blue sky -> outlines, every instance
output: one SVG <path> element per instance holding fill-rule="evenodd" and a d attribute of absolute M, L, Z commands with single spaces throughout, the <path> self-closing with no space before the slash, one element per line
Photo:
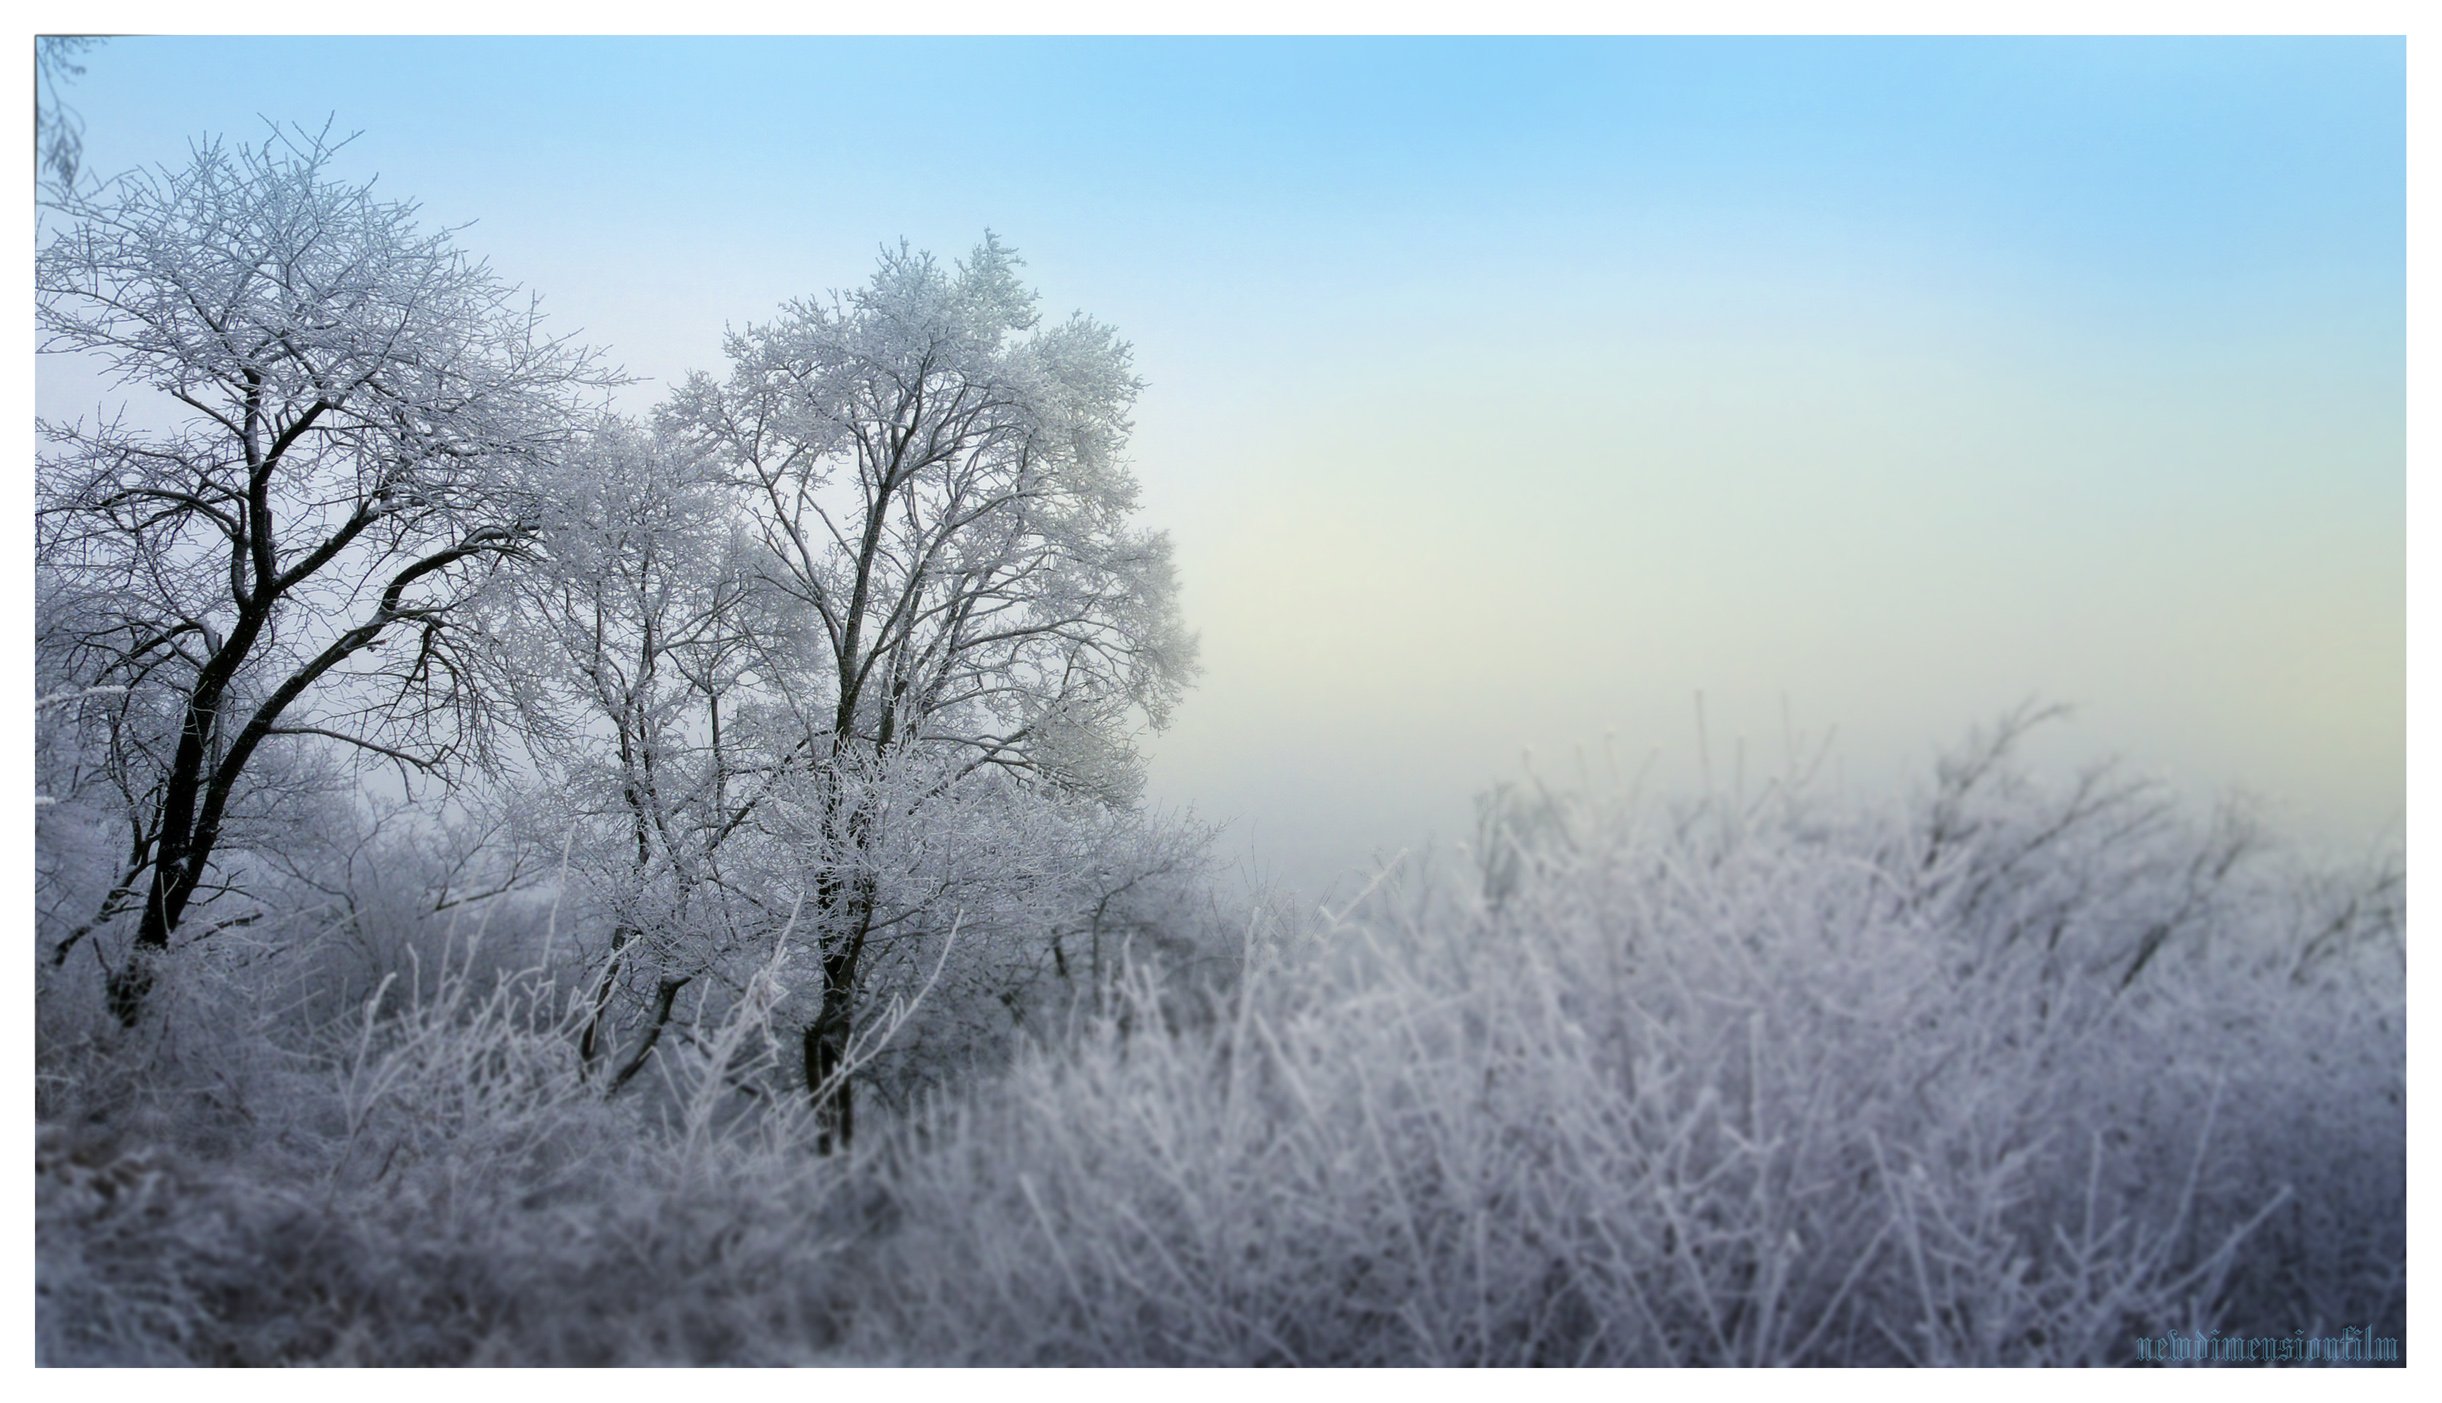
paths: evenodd
<path fill-rule="evenodd" d="M 1155 795 L 1234 822 L 1231 843 L 1305 886 L 1429 832 L 1458 833 L 1473 789 L 1607 733 L 1670 784 L 1696 774 L 1693 695 L 1704 691 L 1717 770 L 1746 735 L 1759 773 L 1779 763 L 1783 698 L 1802 729 L 1838 725 L 1852 783 L 1876 783 L 2030 692 L 2082 705 L 2077 745 L 2122 752 L 2202 796 L 2245 787 L 2309 841 L 2359 845 L 2398 821 L 2404 797 L 2405 49 L 2399 40 L 127 40 L 101 47 L 71 90 L 97 171 L 177 157 L 197 134 L 253 135 L 263 116 L 364 132 L 346 161 L 444 222 L 477 221 L 462 240 L 653 382 L 717 365 L 722 328 L 863 275 L 884 240 L 961 252 L 988 226 L 1022 250 L 1051 310 L 1086 309 L 1132 338 L 1147 381 L 1135 447 L 1150 519 L 1176 535 L 1207 677 L 1157 751 Z M 55 375 L 41 407 L 73 412 Z"/>

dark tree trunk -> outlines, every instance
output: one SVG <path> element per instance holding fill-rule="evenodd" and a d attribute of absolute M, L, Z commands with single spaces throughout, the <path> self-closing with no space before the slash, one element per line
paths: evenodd
<path fill-rule="evenodd" d="M 613 929 L 610 941 L 610 953 L 594 993 L 591 1010 L 579 1044 L 581 1074 L 589 1076 L 603 1052 L 603 1035 L 615 994 L 618 973 L 623 963 L 626 947 L 635 934 L 631 927 L 623 923 Z"/>
<path fill-rule="evenodd" d="M 653 1016 L 638 1046 L 608 1084 L 606 1094 L 616 1093 L 643 1068 L 658 1044 L 671 1019 L 676 996 L 688 981 L 685 977 L 674 979 L 664 977 L 659 981 Z"/>
<path fill-rule="evenodd" d="M 825 877 L 816 889 L 831 935 L 822 960 L 824 984 L 817 1016 L 802 1037 L 803 1066 L 808 1091 L 817 1108 L 818 1152 L 845 1151 L 853 1137 L 853 1073 L 846 1066 L 854 1030 L 858 967 L 872 920 L 875 895 L 868 881 Z"/>
<path fill-rule="evenodd" d="M 133 1027 L 138 1022 L 156 984 L 158 960 L 169 949 L 169 938 L 198 886 L 204 853 L 166 852 L 155 861 L 133 944 L 124 963 L 106 974 L 105 991 L 108 1009 L 124 1027 Z M 165 834 L 164 849 L 170 847 Z"/>
<path fill-rule="evenodd" d="M 105 995 L 108 1009 L 122 1026 L 132 1028 L 139 1020 L 155 984 L 154 966 L 158 949 L 140 944 L 130 951 L 125 963 L 105 974 Z"/>
<path fill-rule="evenodd" d="M 826 988 L 821 1013 L 803 1034 L 804 1067 L 810 1094 L 814 1097 L 817 1114 L 817 1152 L 826 1154 L 847 1149 L 853 1138 L 853 1083 L 845 1079 L 825 1090 L 845 1061 L 851 1014 L 850 1001 Z"/>

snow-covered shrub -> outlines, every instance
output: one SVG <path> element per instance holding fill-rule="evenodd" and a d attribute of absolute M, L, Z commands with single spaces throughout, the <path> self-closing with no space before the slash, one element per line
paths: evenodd
<path fill-rule="evenodd" d="M 2261 1334 L 2400 1326 L 2404 1179 L 2397 879 L 2329 887 L 2264 852 L 2234 819 L 2190 824 L 2152 792 L 2099 772 L 2063 789 L 2034 784 L 2009 763 L 2022 715 L 1943 765 L 1934 790 L 1904 814 L 1864 812 L 1781 785 L 1743 806 L 1718 799 L 1663 812 L 1585 794 L 1533 793 L 1523 827 L 1494 821 L 1467 879 L 1392 881 L 1330 925 L 1317 949 L 1255 968 L 1208 1031 L 1118 1033 L 1037 1061 L 906 1141 L 884 1173 L 902 1225 L 877 1269 L 890 1284 L 859 1339 L 872 1353 L 981 1362 L 1223 1364 L 2128 1363 L 2138 1335 L 2200 1328 Z"/>
<path fill-rule="evenodd" d="M 2162 1334 L 2402 1333 L 2404 1280 L 2403 883 L 2396 864 L 2342 872 L 2287 855 L 2231 813 L 2195 819 L 2107 773 L 2039 785 L 2011 760 L 2023 716 L 1962 750 L 1911 805 L 1873 806 L 1789 785 L 1672 807 L 1526 782 L 1494 800 L 1468 860 L 1392 874 L 1352 907 L 1300 929 L 1249 917 L 1229 976 L 1199 985 L 1116 962 L 1032 1039 L 996 1074 L 967 1052 L 1007 971 L 987 960 L 968 989 L 921 943 L 871 1047 L 908 1038 L 903 1084 L 938 1088 L 874 1119 L 850 1152 L 822 1155 L 814 1110 L 788 1088 L 807 947 L 785 936 L 686 1008 L 633 1087 L 613 1096 L 577 1052 L 598 972 L 572 960 L 551 913 L 496 908 L 501 926 L 413 902 L 361 901 L 362 939 L 393 968 L 343 1016 L 297 1016 L 283 932 L 247 928 L 192 946 L 141 1028 L 122 1030 L 84 980 L 44 988 L 38 1049 L 37 1342 L 47 1362 L 454 1363 L 2129 1363 Z M 980 933 L 1078 966 L 1091 944 L 1024 926 L 1108 875 L 1077 823 L 1013 830 L 985 804 L 959 822 L 866 845 L 881 882 L 958 949 L 967 915 L 926 906 L 925 873 L 967 896 Z M 1128 888 L 1105 912 L 1143 941 L 1209 943 L 1212 898 L 1163 880 Z"/>
<path fill-rule="evenodd" d="M 195 1050 L 87 1043 L 78 1062 L 56 1057 L 37 1147 L 37 1347 L 46 1363 L 357 1364 L 800 1362 L 833 1338 L 842 1281 L 830 1265 L 855 1218 L 848 1163 L 815 1156 L 807 1113 L 790 1108 L 741 1115 L 739 1088 L 771 1052 L 752 1003 L 659 1063 L 661 1098 L 612 1100 L 581 1076 L 572 1034 L 584 1004 L 539 971 L 501 975 L 463 935 L 446 967 L 387 984 L 346 1023 L 286 1045 L 255 1028 L 228 1027 L 223 1057 L 267 1064 L 249 1094 L 207 1109 L 195 1073 L 212 1062 Z M 210 978 L 182 969 L 176 997 L 211 988 Z"/>

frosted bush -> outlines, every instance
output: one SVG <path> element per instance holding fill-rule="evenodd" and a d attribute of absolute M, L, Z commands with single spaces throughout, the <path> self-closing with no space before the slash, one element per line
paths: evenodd
<path fill-rule="evenodd" d="M 2140 1335 L 2402 1333 L 2404 1290 L 2403 882 L 2396 861 L 2355 872 L 2306 864 L 2227 811 L 2196 818 L 2110 771 L 2039 785 L 2011 762 L 2023 715 L 1962 749 L 1911 804 L 1873 807 L 1788 783 L 1672 807 L 1529 781 L 1497 794 L 1469 851 L 1394 871 L 1348 909 L 1297 925 L 1251 917 L 1228 977 L 1186 984 L 1179 959 L 1113 960 L 1060 1019 L 1029 1022 L 1008 1070 L 985 1074 L 936 1051 L 975 1000 L 929 971 L 895 1007 L 929 1083 L 843 1154 L 823 1155 L 805 1099 L 789 1095 L 791 945 L 685 1016 L 633 1087 L 611 1095 L 575 1050 L 595 982 L 582 967 L 522 959 L 557 947 L 548 911 L 463 924 L 404 902 L 359 904 L 376 990 L 332 1017 L 277 978 L 299 933 L 242 931 L 191 949 L 144 1029 L 121 1031 L 81 982 L 44 987 L 37 1103 L 38 1345 L 50 1363 L 2130 1364 Z M 1216 907 L 1181 888 L 1137 887 L 1125 919 L 1143 942 L 1201 944 Z M 1025 905 L 979 912 L 983 938 L 1007 939 Z"/>
<path fill-rule="evenodd" d="M 580 1003 L 538 971 L 501 973 L 463 934 L 443 967 L 387 984 L 348 1021 L 275 1040 L 264 1023 L 222 1030 L 278 1070 L 221 1108 L 244 1130 L 218 1135 L 178 1099 L 202 1058 L 192 1050 L 86 1048 L 51 1089 L 37 1152 L 38 1348 L 46 1363 L 353 1364 L 804 1362 L 834 1334 L 831 1261 L 852 1222 L 842 1164 L 815 1157 L 804 1114 L 736 1115 L 737 1084 L 754 1080 L 763 1029 L 734 1018 L 664 1064 L 656 1098 L 612 1101 L 581 1077 L 572 1038 Z M 185 969 L 178 990 L 211 987 Z"/>
<path fill-rule="evenodd" d="M 871 1349 L 948 1340 L 957 1359 L 996 1363 L 1305 1364 L 1982 1364 L 2131 1362 L 2136 1335 L 2198 1328 L 2266 1334 L 2400 1324 L 2404 1168 L 2397 881 L 2329 892 L 2270 858 L 2233 819 L 2188 825 L 2150 791 L 2097 772 L 2062 790 L 2035 786 L 2008 767 L 2022 715 L 1944 765 L 1933 793 L 1901 817 L 1846 812 L 1784 786 L 1741 808 L 1718 800 L 1666 812 L 1546 790 L 1501 802 L 1466 880 L 1394 880 L 1331 925 L 1315 950 L 1256 969 L 1210 1033 L 1118 1037 L 1042 1059 L 911 1141 L 887 1175 L 902 1223 L 882 1274 L 900 1286 L 866 1325 Z"/>

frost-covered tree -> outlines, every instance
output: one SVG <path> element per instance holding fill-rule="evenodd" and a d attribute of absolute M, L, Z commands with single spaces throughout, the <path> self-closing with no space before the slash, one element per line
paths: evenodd
<path fill-rule="evenodd" d="M 64 188 L 74 186 L 81 165 L 83 145 L 83 120 L 61 100 L 59 89 L 65 83 L 84 74 L 84 67 L 76 61 L 79 55 L 103 41 L 95 36 L 41 35 L 35 38 L 35 114 L 34 153 L 38 180 L 46 178 Z"/>
<path fill-rule="evenodd" d="M 808 918 L 820 944 L 821 1004 L 803 1032 L 804 1073 L 844 1139 L 852 1122 L 839 1072 L 849 1053 L 863 958 L 877 912 L 872 874 L 851 856 L 866 845 L 877 817 L 848 778 L 896 755 L 949 783 L 983 772 L 1122 804 L 1139 784 L 1133 730 L 1163 724 L 1192 671 L 1192 641 L 1179 622 L 1168 541 L 1131 523 L 1138 489 L 1123 457 L 1138 383 L 1127 346 L 1106 326 L 1081 316 L 1045 326 L 1010 250 L 990 237 L 954 267 L 903 247 L 888 252 L 865 287 L 788 305 L 774 321 L 731 336 L 727 378 L 692 377 L 667 408 L 667 425 L 714 458 L 750 501 L 750 529 L 764 551 L 766 582 L 795 612 L 793 632 L 776 640 L 768 680 L 799 722 L 789 759 L 810 782 L 810 827 L 828 835 L 832 859 L 815 879 Z"/>
<path fill-rule="evenodd" d="M 1103 1018 L 1131 1018 L 1140 983 L 1169 985 L 1213 945 L 1206 900 L 1208 834 L 1200 826 L 988 767 L 971 768 L 952 752 L 898 748 L 847 755 L 822 784 L 805 784 L 773 805 L 762 824 L 775 865 L 795 857 L 796 891 L 816 899 L 828 879 L 859 894 L 855 1017 L 830 1091 L 853 1082 L 858 1094 L 903 1109 L 918 1095 L 953 1085 L 983 1066 L 999 1064 L 1025 1038 L 1064 1036 Z M 799 1001 L 796 1012 L 819 1017 L 827 983 Z"/>
<path fill-rule="evenodd" d="M 409 773 L 439 773 L 482 743 L 490 696 L 464 607 L 535 532 L 549 467 L 563 455 L 589 391 L 609 382 L 589 354 L 544 331 L 536 305 L 403 204 L 333 174 L 336 145 L 320 135 L 275 133 L 256 145 L 202 144 L 183 167 L 135 173 L 56 202 L 57 231 L 36 258 L 37 321 L 44 350 L 90 356 L 113 374 L 126 403 L 94 420 L 39 422 L 37 560 L 55 610 L 41 638 L 55 674 L 85 688 L 124 688 L 120 719 L 158 732 L 112 740 L 135 829 L 100 916 L 137 915 L 131 954 L 108 977 L 112 1010 L 131 1023 L 143 1009 L 158 959 L 213 882 L 229 819 L 267 750 L 309 739 Z"/>
<path fill-rule="evenodd" d="M 772 784 L 767 706 L 759 705 L 757 612 L 765 606 L 726 496 L 700 457 L 645 427 L 611 419 L 587 434 L 562 493 L 545 505 L 533 557 L 499 600 L 502 645 L 512 655 L 527 724 L 526 739 L 548 797 L 536 839 L 565 854 L 565 864 L 611 925 L 579 1050 L 587 1068 L 605 1057 L 618 989 L 635 984 L 650 1010 L 638 1039 L 609 1077 L 614 1090 L 640 1071 L 669 1023 L 679 991 L 733 953 L 741 918 L 755 923 L 754 885 L 725 875 L 724 859 L 763 836 L 750 819 Z M 752 870 L 769 864 L 761 854 L 744 859 Z"/>

